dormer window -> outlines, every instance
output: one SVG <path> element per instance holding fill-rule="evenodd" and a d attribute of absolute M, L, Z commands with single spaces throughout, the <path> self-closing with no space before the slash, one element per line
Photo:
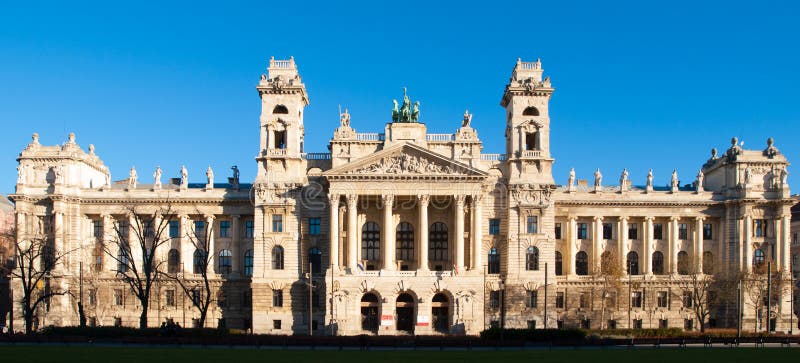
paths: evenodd
<path fill-rule="evenodd" d="M 539 111 L 536 107 L 530 106 L 523 111 L 523 116 L 538 116 L 540 115 Z"/>
<path fill-rule="evenodd" d="M 288 109 L 286 106 L 282 105 L 276 105 L 273 110 L 272 113 L 275 114 L 288 114 Z"/>

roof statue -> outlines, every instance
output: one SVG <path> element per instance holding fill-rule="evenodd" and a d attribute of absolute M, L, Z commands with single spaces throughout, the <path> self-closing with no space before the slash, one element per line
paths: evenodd
<path fill-rule="evenodd" d="M 407 94 L 407 90 L 404 86 L 403 90 L 404 94 L 403 98 L 403 102 L 399 107 L 397 100 L 393 100 L 394 106 L 392 112 L 392 122 L 407 123 L 417 123 L 419 118 L 419 108 L 421 102 L 417 101 L 412 104 Z"/>
<path fill-rule="evenodd" d="M 468 110 L 465 110 L 464 116 L 462 122 L 462 127 L 470 127 L 471 122 L 472 118 L 472 114 L 470 114 Z"/>
<path fill-rule="evenodd" d="M 153 175 L 154 180 L 153 189 L 156 190 L 161 189 L 162 185 L 161 180 L 162 173 L 162 169 L 158 166 L 155 171 Z"/>

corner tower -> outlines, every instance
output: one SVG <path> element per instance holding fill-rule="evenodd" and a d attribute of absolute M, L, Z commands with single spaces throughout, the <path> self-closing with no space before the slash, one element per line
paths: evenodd
<path fill-rule="evenodd" d="M 549 113 L 549 101 L 554 89 L 551 86 L 549 77 L 544 77 L 540 59 L 534 62 L 524 62 L 518 59 L 515 66 L 509 83 L 506 87 L 501 104 L 506 110 L 506 151 L 509 162 L 509 184 L 529 183 L 553 185 L 554 181 L 552 175 L 552 164 L 554 160 L 550 156 L 549 141 L 550 124 Z"/>

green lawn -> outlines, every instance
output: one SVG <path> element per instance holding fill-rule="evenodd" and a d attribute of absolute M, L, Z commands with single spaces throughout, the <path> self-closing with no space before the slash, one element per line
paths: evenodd
<path fill-rule="evenodd" d="M 800 357 L 800 349 L 774 348 L 748 348 L 734 349 L 722 348 L 706 349 L 698 348 L 676 349 L 595 349 L 540 351 L 424 351 L 298 351 L 235 349 L 100 347 L 0 346 L 0 362 L 112 362 L 117 363 L 134 362 L 138 363 L 225 362 L 284 362 L 299 363 L 308 362 L 323 363 L 342 362 L 353 363 L 362 362 L 401 363 L 444 362 L 481 362 L 500 363 L 523 362 L 544 362 L 599 363 L 603 362 L 626 363 L 665 362 L 676 363 L 700 362 L 704 363 L 725 362 L 797 362 Z"/>

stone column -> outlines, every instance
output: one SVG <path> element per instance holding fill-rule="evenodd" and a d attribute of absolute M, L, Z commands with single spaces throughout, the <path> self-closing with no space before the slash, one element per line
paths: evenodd
<path fill-rule="evenodd" d="M 678 234 L 678 223 L 679 217 L 674 216 L 670 218 L 669 238 L 668 251 L 669 274 L 677 274 L 677 256 Z"/>
<path fill-rule="evenodd" d="M 418 204 L 419 226 L 419 262 L 418 269 L 424 271 L 429 270 L 428 261 L 428 208 L 430 197 L 429 195 L 418 195 L 417 204 Z"/>
<path fill-rule="evenodd" d="M 242 268 L 243 255 L 242 246 L 240 235 L 240 215 L 231 215 L 231 234 L 230 245 L 232 256 L 232 267 L 231 269 L 233 273 L 238 275 L 243 273 Z"/>
<path fill-rule="evenodd" d="M 330 246 L 330 262 L 332 270 L 335 271 L 338 269 L 339 261 L 339 206 L 340 196 L 336 194 L 329 195 L 329 211 L 330 215 L 328 224 L 329 228 Z"/>
<path fill-rule="evenodd" d="M 215 218 L 213 215 L 206 215 L 206 224 L 205 237 L 208 238 L 207 244 L 209 256 L 208 261 L 207 273 L 211 274 L 216 271 L 216 264 L 217 257 L 216 253 L 215 238 L 214 239 L 215 230 L 214 226 Z"/>
<path fill-rule="evenodd" d="M 627 275 L 628 271 L 627 258 L 628 249 L 627 245 L 629 236 L 628 235 L 628 217 L 624 216 L 620 218 L 619 224 L 618 241 L 618 253 L 619 263 L 621 264 L 623 275 Z"/>
<path fill-rule="evenodd" d="M 102 243 L 105 248 L 112 252 L 110 247 L 112 238 L 113 230 L 112 226 L 114 222 L 113 218 L 109 214 L 105 213 L 101 215 L 102 219 Z M 107 265 L 110 263 L 114 264 L 114 260 L 103 251 L 102 260 L 102 267 L 103 271 L 109 271 L 114 269 L 116 267 Z M 92 263 L 96 263 L 96 261 L 92 261 Z"/>
<path fill-rule="evenodd" d="M 781 240 L 779 242 L 781 247 L 782 252 L 781 257 L 781 268 L 785 271 L 792 273 L 791 268 L 790 256 L 791 254 L 791 228 L 790 215 L 784 213 L 781 218 L 782 222 L 781 226 L 783 231 Z"/>
<path fill-rule="evenodd" d="M 569 276 L 575 276 L 575 262 L 574 262 L 577 246 L 577 217 L 573 216 L 568 216 L 568 242 L 566 252 L 566 256 L 562 256 L 562 268 L 566 267 L 565 273 Z"/>
<path fill-rule="evenodd" d="M 742 230 L 744 235 L 744 242 L 742 246 L 743 250 L 744 263 L 743 264 L 745 273 L 749 273 L 752 272 L 753 252 L 751 239 L 752 235 L 751 228 L 752 230 L 752 218 L 750 215 L 746 215 L 744 219 L 744 225 Z"/>
<path fill-rule="evenodd" d="M 465 195 L 457 195 L 454 197 L 455 203 L 455 246 L 456 250 L 455 257 L 455 264 L 456 268 L 459 272 L 464 270 L 464 214 Z"/>
<path fill-rule="evenodd" d="M 781 270 L 782 254 L 782 249 L 780 248 L 782 237 L 782 233 L 781 220 L 779 215 L 777 217 L 773 219 L 774 233 L 775 241 L 772 245 L 772 249 L 774 250 L 773 254 L 769 254 L 766 256 L 774 256 L 774 260 L 773 264 L 777 272 Z M 769 253 L 770 251 L 766 252 Z"/>
<path fill-rule="evenodd" d="M 654 218 L 650 216 L 646 216 L 644 219 L 644 233 L 643 240 L 642 259 L 644 263 L 643 269 L 644 275 L 652 275 L 652 254 L 651 247 L 653 244 L 653 222 Z"/>
<path fill-rule="evenodd" d="M 193 235 L 193 227 L 189 218 L 187 215 L 180 215 L 180 246 L 181 244 L 180 252 L 182 259 L 182 271 L 185 273 L 193 273 L 193 255 L 196 247 L 193 244 L 193 238 L 189 236 Z"/>
<path fill-rule="evenodd" d="M 482 208 L 481 204 L 483 195 L 472 195 L 472 208 L 473 212 L 472 217 L 472 269 L 479 270 L 483 269 L 482 262 L 482 255 L 483 251 L 482 244 Z"/>
<path fill-rule="evenodd" d="M 694 252 L 695 250 L 695 273 L 699 274 L 703 274 L 703 253 L 704 249 L 703 232 L 703 227 L 704 217 L 697 217 L 696 219 Z"/>
<path fill-rule="evenodd" d="M 354 194 L 346 195 L 347 207 L 347 215 L 348 239 L 347 244 L 348 248 L 347 265 L 351 272 L 355 272 L 357 268 L 357 207 L 358 195 Z"/>
<path fill-rule="evenodd" d="M 392 211 L 394 199 L 394 195 L 389 194 L 387 195 L 382 195 L 383 209 L 383 247 L 382 245 L 383 253 L 383 269 L 388 270 L 395 270 L 395 229 L 393 225 L 393 215 Z"/>
<path fill-rule="evenodd" d="M 595 273 L 600 271 L 601 246 L 602 234 L 602 227 L 603 217 L 599 216 L 594 216 L 594 229 L 592 239 L 592 259 L 591 263 L 592 269 L 589 273 Z"/>

